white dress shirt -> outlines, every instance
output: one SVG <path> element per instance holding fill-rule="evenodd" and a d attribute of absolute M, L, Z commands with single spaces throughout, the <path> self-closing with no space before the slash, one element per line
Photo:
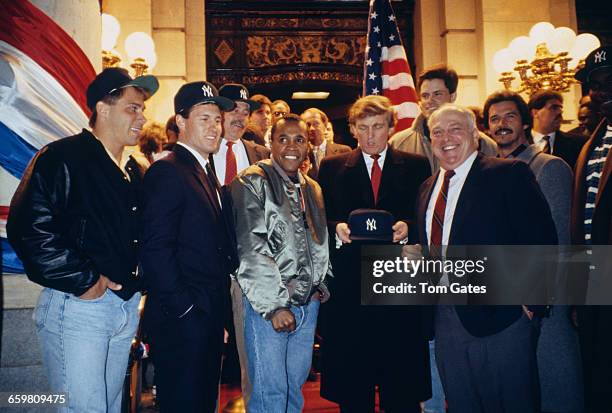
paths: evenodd
<path fill-rule="evenodd" d="M 455 175 L 450 179 L 447 197 L 446 207 L 444 217 L 442 237 L 442 245 L 447 247 L 454 215 L 459 197 L 468 174 L 477 155 L 476 150 L 459 166 L 455 170 Z M 431 195 L 426 213 L 426 230 L 429 245 L 431 242 L 431 228 L 434 209 L 437 199 L 442 187 L 446 170 L 440 166 L 440 169 L 437 180 Z"/>
<path fill-rule="evenodd" d="M 325 156 L 326 149 L 327 145 L 327 141 L 325 138 L 322 143 L 318 146 L 313 146 L 313 152 L 317 166 L 320 166 L 321 161 L 322 161 Z"/>
<path fill-rule="evenodd" d="M 227 141 L 224 137 L 221 142 L 219 150 L 213 155 L 215 170 L 215 172 L 221 185 L 225 182 L 226 164 L 226 157 L 228 149 Z M 244 144 L 240 138 L 232 147 L 232 149 L 236 158 L 237 169 L 237 173 L 239 173 L 250 165 Z"/>
<path fill-rule="evenodd" d="M 366 166 L 367 171 L 370 178 L 371 179 L 372 166 L 375 161 L 369 154 L 366 154 L 362 149 L 362 155 L 364 159 Z M 376 161 L 377 161 L 382 173 L 384 163 L 388 146 L 380 153 L 379 152 L 380 157 Z"/>
<path fill-rule="evenodd" d="M 553 132 L 549 134 L 542 134 L 532 129 L 531 134 L 535 145 L 536 144 L 537 145 L 539 149 L 544 150 L 545 144 L 546 144 L 544 138 L 545 136 L 549 136 L 550 151 L 553 152 L 556 132 Z"/>

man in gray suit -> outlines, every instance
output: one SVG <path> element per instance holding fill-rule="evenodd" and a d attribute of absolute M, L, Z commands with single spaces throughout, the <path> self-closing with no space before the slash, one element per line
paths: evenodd
<path fill-rule="evenodd" d="M 528 106 L 521 96 L 514 92 L 506 91 L 498 91 L 489 96 L 484 105 L 484 122 L 490 135 L 496 140 L 500 157 L 520 160 L 528 164 L 550 208 L 557 233 L 559 244 L 567 246 L 570 242 L 570 234 L 569 230 L 573 175 L 569 165 L 561 158 L 544 153 L 538 144 L 530 144 L 527 134 L 531 121 Z M 542 319 L 541 330 L 537 351 L 537 357 L 540 380 L 542 411 L 580 411 L 582 403 L 582 380 L 580 376 L 580 365 L 578 338 L 575 330 L 570 323 L 570 307 L 557 305 L 552 307 L 549 317 Z"/>

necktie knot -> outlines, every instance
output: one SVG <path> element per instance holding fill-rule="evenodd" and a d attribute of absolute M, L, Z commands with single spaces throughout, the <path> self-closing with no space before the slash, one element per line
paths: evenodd
<path fill-rule="evenodd" d="M 376 154 L 374 155 L 370 155 L 371 158 L 376 161 L 380 158 L 380 154 Z"/>
<path fill-rule="evenodd" d="M 543 149 L 542 151 L 547 154 L 551 154 L 551 146 L 550 137 L 551 136 L 547 135 L 543 137 L 542 140 L 544 142 Z"/>
<path fill-rule="evenodd" d="M 227 141 L 226 146 L 227 144 L 228 149 L 231 150 L 233 145 L 235 144 L 235 143 L 231 141 Z"/>
<path fill-rule="evenodd" d="M 448 170 L 445 172 L 444 179 L 445 181 L 449 181 L 455 174 L 455 171 L 453 170 Z"/>

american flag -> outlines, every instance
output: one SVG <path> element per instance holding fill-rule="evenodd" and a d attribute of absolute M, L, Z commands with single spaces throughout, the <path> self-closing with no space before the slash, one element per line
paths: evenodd
<path fill-rule="evenodd" d="M 364 69 L 363 96 L 382 94 L 391 100 L 398 115 L 398 122 L 395 128 L 395 132 L 408 128 L 419 113 L 416 91 L 405 51 L 401 41 L 395 15 L 389 0 L 371 0 L 370 4 L 366 54 Z"/>

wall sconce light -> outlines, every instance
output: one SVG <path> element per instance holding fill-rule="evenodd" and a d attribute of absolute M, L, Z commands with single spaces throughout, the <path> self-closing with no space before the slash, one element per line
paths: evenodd
<path fill-rule="evenodd" d="M 133 62 L 129 65 L 134 69 L 136 77 L 145 74 L 155 66 L 157 59 L 154 42 L 150 36 L 143 32 L 134 32 L 127 37 L 124 44 L 130 62 Z"/>
<path fill-rule="evenodd" d="M 135 76 L 140 76 L 149 72 L 155 67 L 157 60 L 154 41 L 147 33 L 141 32 L 135 32 L 128 35 L 124 43 L 124 46 L 128 56 L 129 65 L 133 70 Z M 101 44 L 103 68 L 114 67 L 120 67 L 122 62 L 122 58 L 115 48 L 121 29 L 119 22 L 113 15 L 102 13 L 102 42 Z"/>
<path fill-rule="evenodd" d="M 494 67 L 500 75 L 499 80 L 507 90 L 512 90 L 512 82 L 517 78 L 513 75 L 513 71 L 518 73 L 520 81 L 520 87 L 515 90 L 519 93 L 526 92 L 531 95 L 540 90 L 551 90 L 559 92 L 567 92 L 571 84 L 577 83 L 574 77 L 575 72 L 583 67 L 585 57 L 593 50 L 600 46 L 599 38 L 589 33 L 584 33 L 577 36 L 573 30 L 567 27 L 555 27 L 549 22 L 539 22 L 532 27 L 528 36 L 520 36 L 512 40 L 507 48 L 501 49 L 494 55 L 493 62 Z"/>
<path fill-rule="evenodd" d="M 114 16 L 104 13 L 102 15 L 102 33 L 101 44 L 103 68 L 114 67 L 118 66 L 121 61 L 121 55 L 114 49 L 121 29 L 118 21 Z"/>

